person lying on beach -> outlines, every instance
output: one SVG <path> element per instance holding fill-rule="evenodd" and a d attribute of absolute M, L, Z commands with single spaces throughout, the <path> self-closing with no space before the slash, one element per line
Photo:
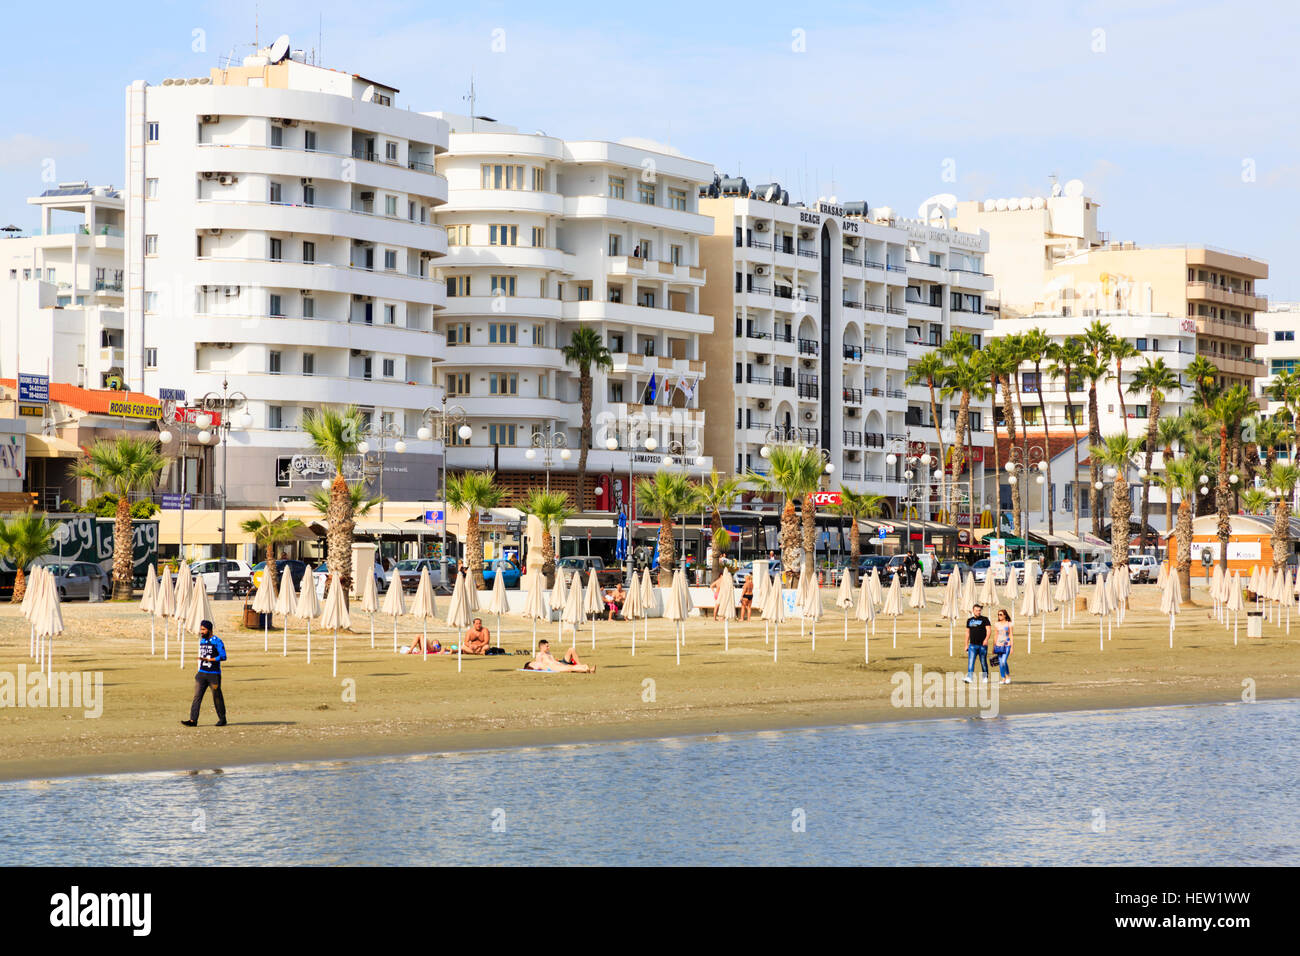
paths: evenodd
<path fill-rule="evenodd" d="M 471 627 L 467 630 L 460 649 L 463 654 L 483 654 L 490 644 L 490 631 L 483 624 L 481 618 L 475 618 Z"/>
<path fill-rule="evenodd" d="M 577 656 L 576 649 L 572 648 L 567 652 L 562 660 L 558 660 L 550 653 L 549 642 L 544 639 L 539 641 L 536 655 L 534 659 L 525 664 L 524 669 L 541 671 L 560 672 L 594 673 L 596 669 L 595 665 L 588 665 L 581 663 Z"/>
<path fill-rule="evenodd" d="M 427 650 L 422 647 L 424 640 L 424 634 L 418 634 L 413 640 L 404 653 L 408 654 L 425 653 L 438 653 L 442 650 L 439 642 L 435 641 L 431 644 Z"/>

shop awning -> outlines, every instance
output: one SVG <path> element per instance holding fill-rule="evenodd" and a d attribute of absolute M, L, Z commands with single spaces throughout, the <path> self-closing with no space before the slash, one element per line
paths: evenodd
<path fill-rule="evenodd" d="M 70 458 L 74 459 L 82 457 L 83 451 L 79 446 L 63 438 L 33 434 L 26 434 L 26 456 L 32 458 Z"/>
<path fill-rule="evenodd" d="M 1006 548 L 1018 548 L 1022 549 L 1026 547 L 1026 543 L 1024 539 L 1020 537 L 1006 537 L 1005 542 Z M 1027 544 L 1028 550 L 1045 550 L 1045 546 L 1037 541 L 1030 540 Z"/>

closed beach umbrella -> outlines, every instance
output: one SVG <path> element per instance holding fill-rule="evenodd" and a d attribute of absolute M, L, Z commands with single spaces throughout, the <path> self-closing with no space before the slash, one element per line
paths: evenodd
<path fill-rule="evenodd" d="M 557 644 L 562 644 L 562 632 L 563 624 L 562 617 L 567 598 L 566 576 L 563 569 L 557 569 L 555 577 L 555 584 L 551 591 L 549 599 L 549 606 L 550 610 L 557 612 L 556 618 L 557 622 Z"/>
<path fill-rule="evenodd" d="M 978 603 L 986 610 L 990 611 L 998 606 L 999 601 L 997 588 L 991 568 L 986 571 L 986 575 L 979 592 L 978 599 L 964 604 L 967 609 Z"/>
<path fill-rule="evenodd" d="M 977 597 L 974 575 L 973 570 L 966 573 L 961 583 L 961 587 L 960 596 L 958 600 L 958 605 L 962 613 L 967 612 L 976 603 Z"/>
<path fill-rule="evenodd" d="M 1034 559 L 1030 559 L 1025 562 L 1024 569 L 1024 585 L 1026 589 L 1037 587 L 1040 572 L 1038 560 Z"/>
<path fill-rule="evenodd" d="M 1132 589 L 1132 572 L 1126 563 L 1117 570 L 1118 584 L 1118 592 L 1121 599 L 1118 606 L 1120 623 L 1122 623 L 1127 611 Z"/>
<path fill-rule="evenodd" d="M 157 580 L 154 565 L 150 564 L 147 569 L 146 580 L 139 607 L 142 613 L 150 615 L 151 641 L 151 655 L 156 653 L 155 624 L 153 617 L 153 608 L 157 594 Z"/>
<path fill-rule="evenodd" d="M 1038 588 L 1038 599 L 1041 612 L 1044 618 L 1040 632 L 1040 643 L 1045 640 L 1045 629 L 1047 617 L 1054 613 L 1057 609 L 1052 586 L 1046 574 L 1040 577 Z"/>
<path fill-rule="evenodd" d="M 1088 602 L 1088 612 L 1099 617 L 1099 631 L 1100 649 L 1104 650 L 1105 633 L 1104 626 L 1105 617 L 1111 612 L 1110 595 L 1110 589 L 1103 575 L 1094 585 L 1093 590 Z"/>
<path fill-rule="evenodd" d="M 735 593 L 735 585 L 729 569 L 725 569 L 718 581 L 718 613 L 724 624 L 724 651 L 729 651 L 729 621 L 736 618 Z"/>
<path fill-rule="evenodd" d="M 583 598 L 583 591 L 579 574 L 575 572 L 569 584 L 560 620 L 561 634 L 563 626 L 567 624 L 574 630 L 573 644 L 576 648 L 578 631 L 585 617 Z"/>
<path fill-rule="evenodd" d="M 1234 647 L 1238 642 L 1238 620 L 1239 612 L 1244 609 L 1244 605 L 1240 572 L 1234 572 L 1230 578 L 1225 606 L 1225 610 L 1232 613 L 1234 634 Z"/>
<path fill-rule="evenodd" d="M 1176 577 L 1172 575 L 1167 575 L 1165 581 L 1161 586 L 1161 612 L 1169 616 L 1169 646 L 1172 651 L 1176 615 L 1179 613 L 1181 601 L 1180 587 Z"/>
<path fill-rule="evenodd" d="M 184 627 L 180 633 L 181 648 L 180 653 L 180 667 L 184 668 L 184 653 L 185 647 L 184 634 L 188 632 L 197 635 L 202 621 L 212 619 L 213 615 L 207 590 L 200 581 L 192 588 L 188 606 L 184 615 Z"/>
<path fill-rule="evenodd" d="M 1260 583 L 1260 567 L 1254 564 L 1251 569 L 1249 580 L 1246 588 L 1255 595 L 1255 600 L 1258 601 L 1259 592 L 1261 588 Z"/>
<path fill-rule="evenodd" d="M 307 663 L 311 663 L 311 622 L 320 615 L 321 609 L 320 603 L 316 593 L 313 569 L 309 566 L 303 574 L 298 599 L 295 606 L 295 616 L 306 621 L 307 628 Z"/>
<path fill-rule="evenodd" d="M 771 579 L 767 573 L 759 571 L 759 564 L 766 568 L 768 561 L 756 562 L 751 565 L 751 573 L 755 575 L 755 586 L 752 598 L 752 607 L 760 612 L 767 599 L 767 591 L 771 584 Z"/>
<path fill-rule="evenodd" d="M 1295 583 L 1294 576 L 1284 567 L 1281 576 L 1281 580 L 1279 588 L 1279 599 L 1285 609 L 1286 625 L 1286 632 L 1289 636 L 1291 611 L 1292 607 L 1295 603 Z"/>
<path fill-rule="evenodd" d="M 680 665 L 680 649 L 682 641 L 681 631 L 684 630 L 684 622 L 690 612 L 691 604 L 685 582 L 684 572 L 679 567 L 674 573 L 670 587 L 665 597 L 664 618 L 674 622 L 676 645 L 676 663 Z"/>
<path fill-rule="evenodd" d="M 466 575 L 459 575 L 450 598 L 445 622 L 456 636 L 457 650 L 457 664 L 458 674 L 462 669 L 462 655 L 463 633 L 473 620 L 474 610 L 471 606 L 471 594 L 475 589 Z"/>
<path fill-rule="evenodd" d="M 1223 620 L 1222 605 L 1227 596 L 1224 594 L 1222 569 L 1219 563 L 1215 562 L 1213 566 L 1213 570 L 1210 581 L 1209 589 L 1216 616 L 1222 622 Z"/>
<path fill-rule="evenodd" d="M 803 589 L 803 594 L 800 606 L 801 621 L 807 620 L 812 622 L 812 649 L 815 653 L 816 625 L 822 615 L 822 606 L 820 590 L 813 575 L 809 574 L 807 587 Z M 804 582 L 801 580 L 801 588 Z"/>
<path fill-rule="evenodd" d="M 940 611 L 940 616 L 949 620 L 950 656 L 953 656 L 953 639 L 954 621 L 961 615 L 961 594 L 963 586 L 960 569 L 954 569 L 950 574 L 946 585 Z"/>
<path fill-rule="evenodd" d="M 645 627 L 642 641 L 648 642 L 648 626 L 650 617 L 662 612 L 662 609 L 658 606 L 657 593 L 649 567 L 643 569 L 639 584 L 641 590 L 642 612 L 645 619 Z"/>
<path fill-rule="evenodd" d="M 592 649 L 595 650 L 596 634 L 596 627 L 595 622 L 599 616 L 605 609 L 602 592 L 595 569 L 593 567 L 589 572 L 589 576 L 583 599 L 583 608 L 591 622 Z"/>
<path fill-rule="evenodd" d="M 850 574 L 846 571 L 841 577 L 835 600 L 835 606 L 843 609 L 844 615 L 844 640 L 847 641 L 847 624 L 849 616 L 849 610 L 854 607 L 856 602 Z"/>
<path fill-rule="evenodd" d="M 500 648 L 501 632 L 501 617 L 509 612 L 508 597 L 504 582 L 504 574 L 499 566 L 497 571 L 494 575 L 494 580 L 486 610 L 496 615 L 497 619 L 496 646 Z"/>
<path fill-rule="evenodd" d="M 175 582 L 175 609 L 174 614 L 178 623 L 178 635 L 191 598 L 193 589 L 193 580 L 189 565 L 183 561 L 179 566 Z"/>
<path fill-rule="evenodd" d="M 766 625 L 770 622 L 773 626 L 773 643 L 774 663 L 777 659 L 779 643 L 779 625 L 786 620 L 785 611 L 784 596 L 779 581 L 774 579 L 769 587 L 766 601 L 762 609 L 766 633 Z"/>
<path fill-rule="evenodd" d="M 869 585 L 865 577 L 860 585 L 855 613 L 856 620 L 864 622 L 864 663 L 869 662 L 869 631 L 868 624 L 873 629 L 876 615 L 875 603 L 871 595 Z"/>
<path fill-rule="evenodd" d="M 675 598 L 683 609 L 681 619 L 681 643 L 685 645 L 685 623 L 694 607 L 694 603 L 689 591 L 688 579 L 685 569 L 681 569 L 682 573 L 679 580 L 675 574 L 672 580 L 672 587 L 675 593 Z"/>
<path fill-rule="evenodd" d="M 917 610 L 917 638 L 921 637 L 921 611 L 926 607 L 926 599 L 924 583 L 922 575 L 918 573 L 915 577 L 908 602 L 909 606 Z"/>
<path fill-rule="evenodd" d="M 890 585 L 886 591 L 882 609 L 882 614 L 893 617 L 893 628 L 892 645 L 896 649 L 897 618 L 903 611 L 903 600 L 901 588 L 901 579 L 899 575 L 894 575 Z"/>
<path fill-rule="evenodd" d="M 1036 579 L 1036 562 L 1027 560 L 1025 567 L 1026 575 L 1026 585 L 1020 607 L 1020 613 L 1022 617 L 1028 618 L 1026 647 L 1028 653 L 1032 653 L 1032 621 L 1042 613 L 1039 599 L 1038 588 L 1029 582 Z"/>
<path fill-rule="evenodd" d="M 289 619 L 295 613 L 297 602 L 297 595 L 294 589 L 292 575 L 287 568 L 281 578 L 274 611 L 282 616 L 282 656 L 287 656 L 287 631 Z"/>
<path fill-rule="evenodd" d="M 25 620 L 29 621 L 29 656 L 37 659 L 38 651 L 33 612 L 35 601 L 39 595 L 39 588 L 43 587 L 45 570 L 42 566 L 36 565 L 31 568 L 28 585 L 20 605 L 20 612 Z"/>
<path fill-rule="evenodd" d="M 337 676 L 337 660 L 338 632 L 340 628 L 350 628 L 351 623 L 346 596 L 343 590 L 339 576 L 332 576 L 331 581 L 320 616 L 320 627 L 333 630 L 333 653 L 332 676 Z M 371 588 L 373 594 L 373 575 L 371 576 L 372 583 Z"/>
<path fill-rule="evenodd" d="M 869 577 L 870 591 L 871 596 L 877 608 L 883 606 L 884 596 L 884 591 L 878 571 L 874 566 Z"/>
<path fill-rule="evenodd" d="M 1269 598 L 1273 606 L 1273 613 L 1272 620 L 1274 624 L 1279 623 L 1279 610 L 1285 597 L 1285 592 L 1288 585 L 1286 569 L 1273 569 L 1269 592 Z"/>
<path fill-rule="evenodd" d="M 1157 581 L 1156 583 L 1158 588 L 1163 588 L 1168 577 L 1168 566 L 1167 562 L 1162 562 L 1159 567 L 1159 571 Z"/>
<path fill-rule="evenodd" d="M 1053 600 L 1059 603 L 1061 611 L 1061 619 L 1060 623 L 1063 630 L 1065 625 L 1066 605 L 1074 601 L 1071 591 L 1073 579 L 1067 568 L 1072 567 L 1072 562 L 1070 566 L 1063 565 L 1058 575 L 1057 581 L 1052 593 Z"/>
<path fill-rule="evenodd" d="M 1109 589 L 1112 616 L 1118 617 L 1122 610 L 1123 602 L 1123 590 L 1122 573 L 1116 568 L 1108 576 L 1107 581 Z"/>
<path fill-rule="evenodd" d="M 426 661 L 428 656 L 427 635 L 428 619 L 436 616 L 437 612 L 436 605 L 427 566 L 422 568 L 416 591 L 413 597 L 411 605 L 407 613 L 421 620 L 422 628 L 421 648 Z"/>
<path fill-rule="evenodd" d="M 268 632 L 270 616 L 275 609 L 277 598 L 276 589 L 268 569 L 263 574 L 252 603 L 253 610 L 264 616 L 264 652 L 269 650 L 269 637 Z"/>
<path fill-rule="evenodd" d="M 635 633 L 636 629 L 635 620 L 645 616 L 640 583 L 634 572 L 626 592 L 626 597 L 622 612 L 625 619 L 631 623 L 632 655 L 635 656 Z"/>
<path fill-rule="evenodd" d="M 534 656 L 536 652 L 536 621 L 541 620 L 549 621 L 550 610 L 546 603 L 544 590 L 545 586 L 544 578 L 538 569 L 527 573 L 524 583 L 526 595 L 522 611 L 523 619 L 532 621 L 532 647 Z"/>
<path fill-rule="evenodd" d="M 469 611 L 472 615 L 480 610 L 479 594 L 477 586 L 477 580 L 471 581 L 467 572 L 462 572 L 462 576 L 466 578 L 466 595 L 465 599 Z"/>
<path fill-rule="evenodd" d="M 402 583 L 400 574 L 394 573 L 391 578 L 382 607 L 382 612 L 393 617 L 393 643 L 394 653 L 398 651 L 397 634 L 397 618 L 406 613 Z"/>
<path fill-rule="evenodd" d="M 1010 610 L 1014 609 L 1019 598 L 1018 581 L 1018 575 L 1015 568 L 1008 567 L 1007 581 L 1002 594 L 1006 602 L 1006 607 Z"/>
<path fill-rule="evenodd" d="M 371 646 L 372 650 L 375 645 L 374 622 L 374 614 L 380 608 L 375 577 L 373 573 L 365 576 L 362 585 L 360 599 L 360 609 L 368 614 L 370 625 Z"/>
<path fill-rule="evenodd" d="M 175 616 L 175 590 L 169 567 L 164 567 L 159 580 L 158 588 L 154 604 L 153 613 L 155 617 L 161 617 L 164 621 L 164 660 L 168 659 L 169 649 L 168 630 L 170 619 Z"/>
<path fill-rule="evenodd" d="M 37 637 L 45 642 L 43 661 L 46 674 L 47 687 L 52 685 L 52 662 L 53 638 L 64 631 L 64 626 L 57 586 L 50 571 L 43 575 L 45 581 L 38 596 L 38 601 L 33 608 Z"/>

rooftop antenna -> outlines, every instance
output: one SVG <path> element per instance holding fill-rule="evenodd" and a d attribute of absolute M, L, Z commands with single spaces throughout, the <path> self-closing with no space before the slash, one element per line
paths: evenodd
<path fill-rule="evenodd" d="M 318 41 L 317 50 L 314 54 L 314 61 L 315 65 L 320 65 L 315 59 L 316 56 L 320 56 L 323 50 L 323 14 L 318 12 Z"/>
<path fill-rule="evenodd" d="M 476 128 L 475 111 L 476 113 L 476 97 L 474 76 L 471 72 L 471 81 L 468 94 L 462 97 L 462 99 L 468 101 L 470 106 L 471 132 L 474 132 Z"/>
<path fill-rule="evenodd" d="M 259 30 L 259 6 L 255 1 L 255 35 L 254 48 L 255 52 L 260 49 Z"/>

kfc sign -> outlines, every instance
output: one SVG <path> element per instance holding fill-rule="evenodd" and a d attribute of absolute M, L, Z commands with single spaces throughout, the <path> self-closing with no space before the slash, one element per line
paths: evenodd
<path fill-rule="evenodd" d="M 812 501 L 815 506 L 834 505 L 839 505 L 842 501 L 841 492 L 816 492 L 811 495 Z"/>

